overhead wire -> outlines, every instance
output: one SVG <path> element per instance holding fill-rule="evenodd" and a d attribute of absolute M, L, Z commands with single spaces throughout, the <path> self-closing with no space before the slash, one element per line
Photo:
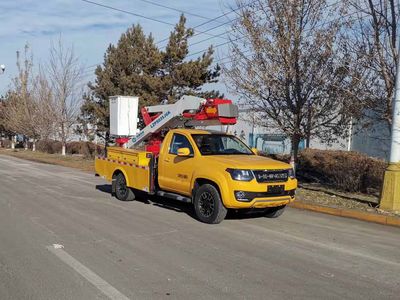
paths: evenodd
<path fill-rule="evenodd" d="M 129 11 L 111 6 L 99 3 L 94 1 L 88 0 L 81 0 L 81 1 L 94 5 L 108 9 L 116 11 L 121 12 L 135 16 L 149 20 L 163 24 L 175 27 L 177 25 L 176 24 L 168 22 L 151 17 Z M 198 33 L 205 34 L 210 36 L 214 36 L 214 35 L 207 32 L 197 31 Z"/>
<path fill-rule="evenodd" d="M 212 19 L 214 21 L 224 17 L 238 10 L 251 5 L 260 0 L 255 0 L 243 5 L 238 7 L 222 14 Z M 232 22 L 232 20 L 228 20 L 230 21 L 221 24 L 209 29 L 208 29 L 203 32 L 207 32 L 215 29 L 230 23 Z M 210 23 L 210 21 L 206 21 L 204 22 L 199 24 L 191 28 L 194 29 L 203 26 L 209 23 Z M 168 40 L 170 38 L 168 37 L 165 38 L 156 42 L 156 45 Z M 203 34 L 201 33 L 195 33 L 191 38 L 200 34 Z"/>
<path fill-rule="evenodd" d="M 228 44 L 235 41 L 243 39 L 247 36 L 243 35 L 242 36 L 237 38 L 233 40 L 229 40 L 229 41 L 218 44 L 212 47 L 215 49 Z M 190 54 L 186 57 L 190 57 L 204 52 L 208 50 L 208 48 L 206 48 L 199 51 Z M 325 7 L 325 9 L 338 4 L 342 2 L 341 1 L 337 1 L 335 2 L 330 4 Z M 210 39 L 208 39 L 203 40 L 206 41 Z M 232 30 L 228 31 L 231 32 Z M 254 0 L 253 4 L 255 2 Z M 336 20 L 331 20 L 334 21 Z M 192 43 L 191 45 L 193 45 Z"/>
<path fill-rule="evenodd" d="M 324 26 L 340 20 L 342 19 L 346 19 L 341 25 L 343 25 L 347 22 L 355 21 L 369 17 L 371 16 L 367 14 L 363 16 L 361 16 L 356 19 L 352 19 L 348 20 L 347 17 L 360 13 L 360 11 L 354 11 L 356 12 L 349 13 L 338 18 L 328 21 L 325 22 L 314 28 L 324 27 L 322 26 Z M 213 62 L 223 65 L 229 64 L 233 62 L 232 56 L 225 56 L 221 58 Z M 248 49 L 241 53 L 244 54 L 252 51 L 252 49 Z M 245 36 L 232 40 L 234 41 L 245 38 Z M 252 54 L 248 55 L 243 56 L 246 58 L 252 57 L 250 56 L 254 54 Z M 225 62 L 221 62 L 226 59 L 228 58 L 232 59 Z M 395 8 L 399 8 L 399 5 L 396 5 Z M 310 30 L 311 29 L 306 29 L 305 32 Z M 218 45 L 214 47 L 215 49 Z M 204 50 L 203 51 L 203 52 L 207 50 L 208 49 Z M 197 54 L 199 53 L 195 53 L 193 54 Z"/>
<path fill-rule="evenodd" d="M 255 0 L 243 5 L 236 8 L 209 20 L 199 24 L 192 28 L 194 29 L 207 24 L 211 22 L 221 18 L 227 15 L 252 4 L 260 0 Z M 111 9 L 124 12 L 130 14 L 137 15 L 141 17 L 148 18 L 148 17 L 137 14 L 109 6 L 98 3 L 93 1 L 87 0 L 80 0 L 82 1 L 97 5 Z M 231 23 L 238 18 L 233 19 L 208 29 L 204 31 L 199 31 L 192 36 L 196 36 L 202 34 L 207 34 L 209 31 L 214 30 L 230 23 Z M 227 34 L 233 30 L 218 34 L 194 43 L 190 46 L 196 45 L 201 43 L 212 39 L 221 37 Z M 213 46 L 214 49 L 218 48 L 241 39 L 246 38 L 243 36 L 235 39 L 224 42 Z M 191 57 L 204 52 L 208 50 L 208 48 L 189 54 L 187 57 Z M 320 25 L 322 26 L 327 23 L 331 23 L 335 21 L 353 14 L 358 12 L 354 12 L 349 14 L 322 24 Z M 337 1 L 326 6 L 326 8 L 339 4 L 342 1 Z M 215 62 L 221 62 L 221 61 L 232 57 L 228 56 L 224 56 Z M 166 38 L 155 43 L 158 44 L 169 39 L 170 38 Z M 95 65 L 88 66 L 87 69 L 94 67 L 97 67 L 98 64 L 93 64 Z M 145 2 L 151 2 L 148 0 L 138 0 Z M 175 24 L 169 23 L 167 24 L 175 27 Z M 151 18 L 149 20 L 159 21 L 159 20 Z M 229 63 L 228 61 L 223 64 Z M 249 50 L 245 51 L 248 52 Z"/>
<path fill-rule="evenodd" d="M 150 4 L 156 6 L 168 9 L 174 11 L 179 12 L 186 15 L 200 18 L 212 21 L 216 21 L 213 18 L 207 17 L 184 10 L 179 9 L 169 6 L 152 1 L 148 0 L 136 0 L 139 1 Z"/>
<path fill-rule="evenodd" d="M 94 5 L 108 9 L 124 13 L 139 17 L 145 19 L 160 23 L 166 25 L 175 26 L 175 24 L 171 23 L 161 20 L 155 18 L 132 12 L 122 9 L 114 7 L 96 2 L 89 0 L 81 0 L 81 1 Z"/>
<path fill-rule="evenodd" d="M 253 1 L 226 12 L 216 17 L 212 18 L 193 27 L 192 30 L 210 23 L 213 21 L 218 20 L 245 7 L 249 6 L 260 0 L 253 0 Z M 148 18 L 144 16 L 127 11 L 123 10 L 113 7 L 88 0 L 80 0 L 88 3 L 95 5 L 110 9 L 141 17 Z M 228 24 L 232 22 L 232 20 L 228 20 L 228 21 L 208 29 L 203 32 L 196 32 L 192 37 L 200 35 L 216 29 Z M 195 43 L 193 44 L 199 44 L 214 38 L 217 38 L 226 34 L 227 33 L 222 33 L 224 34 L 219 34 Z M 163 39 L 156 42 L 155 44 L 157 45 L 169 39 L 169 37 Z M 86 69 L 89 69 L 93 67 L 97 67 L 100 63 L 98 64 L 94 64 L 87 67 Z M 149 0 L 138 0 L 146 2 Z M 154 19 L 155 22 L 159 20 Z M 150 20 L 154 20 L 151 17 Z M 167 25 L 173 25 L 168 23 Z"/>

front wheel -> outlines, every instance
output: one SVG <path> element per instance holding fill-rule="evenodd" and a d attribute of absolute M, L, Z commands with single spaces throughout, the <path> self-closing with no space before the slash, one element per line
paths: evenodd
<path fill-rule="evenodd" d="M 118 200 L 125 201 L 131 201 L 135 199 L 135 196 L 131 188 L 128 187 L 126 181 L 125 176 L 121 173 L 120 173 L 115 176 L 115 195 Z"/>
<path fill-rule="evenodd" d="M 276 218 L 282 215 L 285 209 L 286 205 L 281 205 L 283 206 L 274 207 L 266 209 L 264 216 L 268 218 Z"/>
<path fill-rule="evenodd" d="M 213 185 L 209 184 L 204 184 L 198 188 L 195 194 L 194 201 L 194 207 L 197 218 L 201 221 L 205 223 L 212 224 L 217 224 L 221 222 L 226 218 L 227 210 L 223 204 L 219 193 L 217 189 Z"/>

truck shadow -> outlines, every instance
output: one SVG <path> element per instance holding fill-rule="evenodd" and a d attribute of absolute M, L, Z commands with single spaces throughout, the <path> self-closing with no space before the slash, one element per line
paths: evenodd
<path fill-rule="evenodd" d="M 147 193 L 139 191 L 135 191 L 135 196 L 137 197 L 133 200 L 144 204 L 151 205 L 181 213 L 185 213 L 192 218 L 197 220 L 193 207 L 191 204 L 181 202 L 176 200 L 170 199 L 166 199 L 159 196 L 153 195 L 148 195 Z M 229 210 L 226 219 L 247 219 L 260 218 L 264 217 L 263 211 L 257 211 L 251 210 L 241 211 Z M 102 184 L 100 185 L 96 185 L 95 189 L 111 195 L 111 184 Z M 115 201 L 121 201 L 116 198 L 114 196 Z"/>
<path fill-rule="evenodd" d="M 95 189 L 105 193 L 111 194 L 111 185 L 109 184 L 100 184 L 102 185 L 97 185 L 96 184 Z"/>
<path fill-rule="evenodd" d="M 166 200 L 164 198 L 154 195 L 148 195 L 147 193 L 139 191 L 135 191 L 135 199 L 134 201 L 170 210 L 182 213 L 185 213 L 191 217 L 196 219 L 192 206 L 192 205 L 178 201 L 170 199 Z M 96 185 L 95 189 L 111 195 L 111 184 L 102 184 L 100 185 Z M 115 201 L 121 201 L 116 198 L 114 196 Z"/>

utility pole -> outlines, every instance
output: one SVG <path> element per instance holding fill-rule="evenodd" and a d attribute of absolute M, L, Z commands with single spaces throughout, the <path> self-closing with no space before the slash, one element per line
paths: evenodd
<path fill-rule="evenodd" d="M 400 211 L 400 38 L 399 40 L 399 44 L 397 62 L 397 66 L 395 88 L 395 96 L 393 106 L 393 116 L 392 127 L 390 160 L 389 165 L 385 172 L 384 182 L 381 195 L 380 208 L 395 211 Z"/>

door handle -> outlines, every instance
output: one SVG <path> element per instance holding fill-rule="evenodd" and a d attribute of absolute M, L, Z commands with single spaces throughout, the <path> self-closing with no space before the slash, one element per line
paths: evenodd
<path fill-rule="evenodd" d="M 166 162 L 170 162 L 170 159 L 169 158 L 165 158 L 164 161 Z"/>

